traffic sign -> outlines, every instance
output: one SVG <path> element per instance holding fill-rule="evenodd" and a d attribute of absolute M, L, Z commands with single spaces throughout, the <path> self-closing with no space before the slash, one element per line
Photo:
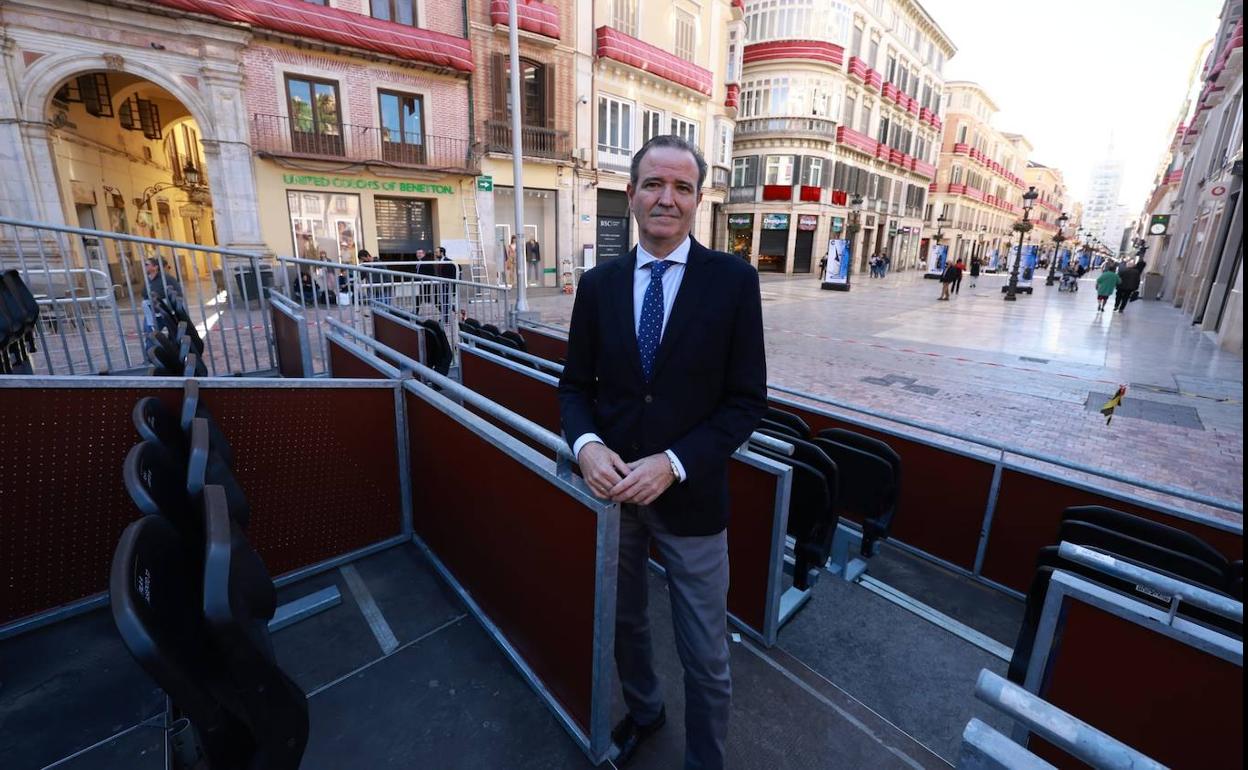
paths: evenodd
<path fill-rule="evenodd" d="M 478 177 L 477 178 L 477 190 L 487 192 L 493 191 L 494 187 L 493 176 L 483 175 Z"/>

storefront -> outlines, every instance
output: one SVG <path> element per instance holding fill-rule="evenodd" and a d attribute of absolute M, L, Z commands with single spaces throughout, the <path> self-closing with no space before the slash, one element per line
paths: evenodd
<path fill-rule="evenodd" d="M 798 214 L 797 230 L 794 248 L 793 273 L 798 274 L 807 274 L 811 273 L 813 247 L 815 234 L 818 226 L 819 216 L 810 214 Z"/>
<path fill-rule="evenodd" d="M 758 263 L 758 271 L 763 272 L 786 272 L 790 222 L 790 215 L 786 213 L 767 213 L 762 215 Z"/>
<path fill-rule="evenodd" d="M 412 260 L 420 248 L 431 253 L 437 246 L 446 246 L 450 258 L 463 260 L 468 257 L 460 203 L 461 187 L 459 177 L 440 176 L 435 180 L 418 177 L 393 177 L 368 174 L 347 175 L 328 172 L 293 172 L 265 162 L 257 164 L 262 232 L 266 244 L 278 254 L 330 260 L 354 263 L 361 248 L 386 261 Z"/>
<path fill-rule="evenodd" d="M 727 218 L 728 236 L 728 251 L 748 261 L 752 255 L 753 245 L 754 214 L 746 214 L 729 214 Z"/>
<path fill-rule="evenodd" d="M 505 245 L 516 235 L 516 259 L 528 286 L 555 286 L 557 281 L 556 239 L 559 223 L 558 201 L 556 190 L 525 187 L 523 208 L 524 224 L 522 234 L 515 231 L 515 216 L 514 188 L 495 184 L 495 241 L 500 253 L 505 253 Z M 516 266 L 509 266 L 509 275 Z"/>

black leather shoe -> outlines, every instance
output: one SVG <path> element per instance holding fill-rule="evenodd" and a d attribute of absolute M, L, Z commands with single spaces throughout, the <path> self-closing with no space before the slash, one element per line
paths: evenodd
<path fill-rule="evenodd" d="M 658 716 L 653 722 L 645 725 L 638 725 L 629 714 L 615 726 L 612 732 L 612 740 L 613 746 L 616 750 L 612 760 L 618 767 L 622 767 L 629 761 L 643 741 L 648 738 L 664 726 L 666 719 L 665 707 L 663 707 Z"/>

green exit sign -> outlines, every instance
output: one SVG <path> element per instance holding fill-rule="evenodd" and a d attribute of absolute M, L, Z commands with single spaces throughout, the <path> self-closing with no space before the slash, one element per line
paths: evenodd
<path fill-rule="evenodd" d="M 492 176 L 478 176 L 476 182 L 478 191 L 492 192 L 494 188 L 494 184 Z"/>

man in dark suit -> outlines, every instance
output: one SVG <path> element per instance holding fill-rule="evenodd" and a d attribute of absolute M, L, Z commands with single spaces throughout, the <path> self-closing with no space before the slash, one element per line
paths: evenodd
<path fill-rule="evenodd" d="M 677 650 L 685 670 L 685 768 L 723 768 L 731 689 L 726 621 L 728 485 L 727 461 L 760 422 L 766 407 L 766 374 L 758 273 L 741 259 L 707 249 L 689 237 L 707 167 L 696 147 L 673 135 L 651 138 L 633 158 L 627 193 L 641 242 L 628 256 L 596 267 L 581 278 L 571 321 L 567 358 L 559 388 L 563 429 L 592 492 L 621 504 L 615 654 L 628 714 L 613 730 L 617 766 L 627 762 L 639 744 L 665 724 L 665 707 L 653 663 L 647 609 L 647 562 L 652 542 L 663 561 L 670 591 Z"/>

